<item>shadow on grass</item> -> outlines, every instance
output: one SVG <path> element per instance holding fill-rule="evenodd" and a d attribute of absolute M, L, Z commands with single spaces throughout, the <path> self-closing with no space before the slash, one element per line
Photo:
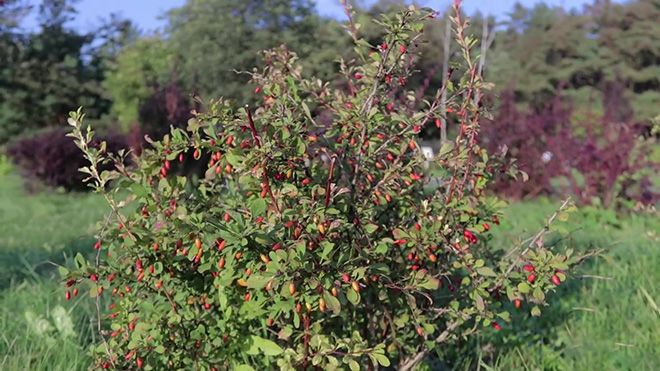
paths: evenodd
<path fill-rule="evenodd" d="M 77 253 L 88 254 L 92 253 L 91 248 L 94 241 L 94 237 L 79 237 L 65 244 L 63 248 L 50 250 L 43 248 L 26 247 L 24 248 L 13 248 L 5 250 L 0 250 L 0 291 L 5 289 L 35 275 L 56 280 L 60 280 L 56 269 L 60 265 L 65 265 L 68 260 L 73 258 Z"/>
<path fill-rule="evenodd" d="M 599 248 L 606 249 L 601 256 L 591 257 L 585 261 L 572 272 L 568 280 L 547 297 L 548 306 L 542 308 L 542 317 L 532 317 L 530 313 L 533 304 L 524 304 L 520 310 L 515 310 L 511 302 L 504 305 L 511 314 L 511 323 L 503 324 L 501 331 L 489 328 L 466 340 L 461 341 L 457 346 L 444 348 L 427 364 L 431 370 L 451 370 L 504 369 L 534 369 L 540 365 L 529 365 L 526 360 L 531 358 L 542 363 L 541 368 L 545 370 L 559 370 L 570 369 L 570 361 L 566 359 L 567 349 L 572 349 L 574 354 L 585 339 L 575 340 L 567 330 L 572 320 L 586 312 L 594 311 L 586 303 L 585 295 L 593 295 L 589 292 L 595 284 L 593 280 L 580 277 L 599 271 L 599 264 L 612 259 L 626 265 L 632 257 L 625 257 L 628 252 L 626 248 L 615 247 L 614 237 L 625 239 L 630 230 L 638 229 L 643 226 L 652 229 L 642 218 L 632 225 L 627 221 L 622 224 L 608 212 L 588 210 L 576 215 L 577 225 L 572 233 L 562 241 L 546 241 L 549 246 L 557 245 L 560 252 L 565 248 L 572 248 L 576 255 L 582 255 Z M 527 215 L 518 215 L 518 220 L 524 220 L 524 232 L 521 225 L 511 226 L 507 229 L 499 232 L 498 241 L 494 241 L 494 246 L 513 236 L 523 236 L 536 229 L 536 222 L 542 222 L 542 216 L 535 221 Z M 507 356 L 507 365 L 500 365 L 501 356 Z M 539 215 L 547 214 L 547 210 L 539 211 Z M 609 297 L 603 300 L 617 300 Z"/>

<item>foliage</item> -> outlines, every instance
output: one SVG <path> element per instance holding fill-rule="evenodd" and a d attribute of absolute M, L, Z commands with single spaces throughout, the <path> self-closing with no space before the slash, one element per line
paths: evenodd
<path fill-rule="evenodd" d="M 174 66 L 184 90 L 203 97 L 223 97 L 241 102 L 254 98 L 245 86 L 250 76 L 236 72 L 251 69 L 259 64 L 259 51 L 284 44 L 301 55 L 302 60 L 311 57 L 306 64 L 310 74 L 324 78 L 332 75 L 337 69 L 335 59 L 347 45 L 341 36 L 339 25 L 333 21 L 324 21 L 314 14 L 313 4 L 308 0 L 189 0 L 182 7 L 171 10 L 168 14 L 168 29 L 171 50 L 175 51 Z"/>
<path fill-rule="evenodd" d="M 0 143 L 4 144 L 17 135 L 55 125 L 64 123 L 70 110 L 81 105 L 90 106 L 90 112 L 98 118 L 109 110 L 110 102 L 105 98 L 99 82 L 103 77 L 102 64 L 95 52 L 94 44 L 104 44 L 105 40 L 93 33 L 86 34 L 70 29 L 67 25 L 75 12 L 70 1 L 44 0 L 39 8 L 40 30 L 35 33 L 20 33 L 13 29 L 5 31 L 0 27 Z"/>
<path fill-rule="evenodd" d="M 83 183 L 84 176 L 77 170 L 85 165 L 86 160 L 74 143 L 72 139 L 65 137 L 67 129 L 62 127 L 45 130 L 33 136 L 20 139 L 10 144 L 7 151 L 13 162 L 20 168 L 28 180 L 37 181 L 51 187 L 62 187 L 67 190 L 83 190 L 90 189 Z M 107 150 L 115 152 L 128 146 L 125 137 L 117 134 L 97 138 L 106 143 Z M 105 166 L 100 170 L 109 170 L 111 166 Z"/>
<path fill-rule="evenodd" d="M 502 176 L 491 186 L 497 193 L 512 198 L 532 197 L 540 195 L 562 195 L 571 194 L 582 204 L 601 204 L 608 207 L 630 200 L 646 205 L 651 205 L 658 201 L 658 185 L 653 177 L 660 164 L 651 155 L 656 142 L 653 136 L 645 138 L 649 133 L 647 126 L 629 121 L 618 121 L 619 114 L 608 108 L 609 114 L 598 118 L 593 115 L 579 116 L 559 93 L 541 112 L 526 113 L 517 108 L 513 93 L 503 94 L 501 109 L 494 119 L 484 124 L 482 140 L 491 152 L 503 146 L 507 147 L 511 157 L 516 159 L 517 166 L 529 175 L 529 181 Z M 617 108 L 625 107 L 625 99 L 607 103 Z"/>
<path fill-rule="evenodd" d="M 570 208 L 567 201 L 540 232 L 526 242 L 528 246 L 505 257 L 488 246 L 490 223 L 497 224 L 497 202 L 483 196 L 494 165 L 476 141 L 483 109 L 476 98 L 483 84 L 469 49 L 474 45 L 456 1 L 453 22 L 466 73 L 461 85 L 449 88 L 451 105 L 461 118 L 461 134 L 433 161 L 440 165 L 442 176 L 434 187 L 424 172 L 424 159 L 414 138 L 423 125 L 445 112 L 438 112 L 438 94 L 426 108 L 409 115 L 394 111 L 389 95 L 398 78 L 407 79 L 413 67 L 416 40 L 429 14 L 412 8 L 380 21 L 387 33 L 377 46 L 360 39 L 352 28 L 359 64 L 341 64 L 346 90 L 302 77 L 294 54 L 282 47 L 265 53 L 265 69 L 251 75 L 265 99 L 257 109 L 234 110 L 222 99 L 189 121 L 187 131 L 177 129 L 142 154 L 135 169 L 124 168 L 125 153 L 110 157 L 90 146 L 94 132 L 83 127 L 81 111 L 71 113 L 72 134 L 91 165 L 81 169 L 96 190 L 104 193 L 115 217 L 99 231 L 96 258 L 89 262 L 79 254 L 75 270 L 61 269 L 67 283 L 67 297 L 73 289 L 88 288 L 91 296 L 111 298 L 101 343 L 94 349 L 95 367 L 136 368 L 282 369 L 387 367 L 396 363 L 401 370 L 411 370 L 430 354 L 472 333 L 498 329 L 510 319 L 511 301 L 527 301 L 532 315 L 539 315 L 547 295 L 566 279 L 566 269 L 580 259 L 545 247 L 543 236 L 555 219 L 564 220 Z M 205 178 L 197 183 L 170 174 L 171 162 L 192 151 L 194 158 L 212 154 Z M 321 108 L 330 119 L 326 125 L 317 124 L 314 112 Z M 118 172 L 100 172 L 97 167 L 113 161 Z M 119 192 L 129 192 L 131 203 L 116 199 Z M 111 181 L 118 187 L 105 191 Z"/>
<path fill-rule="evenodd" d="M 91 361 L 85 349 L 92 341 L 94 331 L 89 320 L 93 316 L 92 303 L 79 296 L 73 304 L 68 302 L 61 295 L 55 296 L 59 284 L 50 278 L 35 276 L 0 293 L 0 326 L 3 336 L 0 342 L 0 368 L 7 370 L 29 369 L 38 370 L 50 369 L 84 371 Z"/>
<path fill-rule="evenodd" d="M 512 316 L 512 325 L 497 334 L 484 333 L 474 338 L 459 351 L 460 356 L 450 360 L 453 369 L 462 369 L 461 364 L 470 365 L 470 369 L 489 366 L 499 370 L 525 369 L 570 370 L 596 369 L 601 370 L 634 368 L 652 370 L 660 357 L 659 349 L 660 335 L 655 329 L 660 325 L 660 312 L 658 304 L 660 272 L 655 268 L 660 262 L 659 238 L 660 220 L 655 213 L 633 213 L 626 215 L 591 207 L 583 207 L 573 217 L 581 223 L 571 227 L 571 233 L 565 238 L 556 240 L 557 244 L 565 245 L 579 251 L 586 251 L 593 246 L 603 250 L 602 254 L 572 273 L 575 279 L 560 288 L 561 301 L 553 301 L 540 319 L 524 320 L 525 314 Z M 552 202 L 543 199 L 530 203 L 513 204 L 506 209 L 501 227 L 495 234 L 495 242 L 513 244 L 521 233 L 536 229 L 544 223 L 544 215 L 555 207 Z"/>
<path fill-rule="evenodd" d="M 619 4 L 611 1 L 597 1 L 580 12 L 567 12 L 558 7 L 551 7 L 541 3 L 532 8 L 526 8 L 518 3 L 512 11 L 505 30 L 497 34 L 494 46 L 492 63 L 488 69 L 492 81 L 502 88 L 514 87 L 517 100 L 528 104 L 533 108 L 540 109 L 553 95 L 559 83 L 565 83 L 567 92 L 572 94 L 576 102 L 587 104 L 594 95 L 597 102 L 608 84 L 620 79 L 624 82 L 626 90 L 625 94 L 631 101 L 637 120 L 646 120 L 656 115 L 660 100 L 659 86 L 660 39 L 652 36 L 660 32 L 657 19 L 660 14 L 660 7 L 656 0 L 635 0 Z"/>
<path fill-rule="evenodd" d="M 655 267 L 659 264 L 660 252 L 657 248 L 660 219 L 653 215 L 628 214 L 618 215 L 609 210 L 585 208 L 571 218 L 582 222 L 570 228 L 571 234 L 557 243 L 585 252 L 595 246 L 606 250 L 602 256 L 572 273 L 570 282 L 560 287 L 562 300 L 553 300 L 540 319 L 527 318 L 524 311 L 500 331 L 485 332 L 469 341 L 450 348 L 458 355 L 442 355 L 445 369 L 479 368 L 518 369 L 526 367 L 530 369 L 632 369 L 637 368 L 652 369 L 658 354 L 657 312 L 659 271 Z M 79 237 L 93 233 L 94 222 L 101 220 L 106 211 L 101 197 L 93 194 L 59 194 L 49 193 L 27 194 L 22 191 L 20 177 L 3 175 L 0 179 L 0 302 L 0 369 L 51 369 L 87 370 L 91 360 L 86 351 L 96 329 L 89 329 L 90 320 L 95 316 L 91 301 L 80 293 L 68 304 L 52 274 L 49 261 L 60 262 L 62 257 L 76 251 L 92 251 L 93 240 Z M 543 226 L 546 216 L 556 208 L 555 201 L 539 200 L 509 205 L 503 209 L 500 226 L 492 226 L 493 246 L 516 246 L 520 237 Z M 77 334 L 71 341 L 48 343 L 46 337 L 34 336 L 25 315 L 28 311 L 51 322 L 54 310 L 58 305 L 65 308 L 73 320 Z M 38 278 L 34 276 L 33 269 L 40 273 Z"/>
<path fill-rule="evenodd" d="M 122 49 L 110 68 L 104 81 L 103 85 L 112 99 L 112 113 L 117 116 L 120 123 L 124 125 L 136 123 L 138 119 L 139 106 L 143 104 L 153 93 L 157 89 L 167 81 L 172 65 L 173 54 L 163 37 L 154 36 L 140 39 Z"/>
<path fill-rule="evenodd" d="M 191 116 L 191 108 L 190 100 L 184 96 L 180 89 L 173 81 L 156 91 L 141 104 L 139 111 L 139 116 L 140 128 L 142 133 L 148 135 L 155 140 L 159 140 L 170 131 L 170 126 L 184 128 L 188 120 Z"/>

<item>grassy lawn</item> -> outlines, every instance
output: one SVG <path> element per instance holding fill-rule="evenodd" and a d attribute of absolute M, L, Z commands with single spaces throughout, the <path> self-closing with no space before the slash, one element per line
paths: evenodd
<path fill-rule="evenodd" d="M 551 299 L 551 306 L 544 309 L 545 315 L 537 319 L 529 317 L 525 312 L 513 319 L 514 323 L 499 333 L 482 337 L 472 342 L 473 349 L 465 355 L 464 364 L 471 364 L 473 368 L 508 370 L 654 370 L 660 369 L 660 292 L 658 288 L 660 281 L 660 221 L 657 217 L 633 215 L 619 218 L 613 212 L 584 208 L 571 219 L 574 224 L 573 232 L 568 240 L 562 241 L 578 251 L 586 251 L 590 249 L 605 249 L 603 254 L 586 262 L 560 290 L 557 297 Z M 507 217 L 496 237 L 497 243 L 512 244 L 521 235 L 531 235 L 543 225 L 544 217 L 552 212 L 557 203 L 537 202 L 511 205 L 506 211 Z"/>
<path fill-rule="evenodd" d="M 568 284 L 562 285 L 560 295 L 539 319 L 529 318 L 524 311 L 513 318 L 513 324 L 498 332 L 491 331 L 469 342 L 457 356 L 456 368 L 516 370 L 651 370 L 660 368 L 660 299 L 657 285 L 660 280 L 660 219 L 649 216 L 633 215 L 619 218 L 613 213 L 601 210 L 583 209 L 573 217 L 574 231 L 569 239 L 561 242 L 583 252 L 593 248 L 603 248 L 605 253 L 583 265 Z M 0 174 L 0 370 L 84 370 L 89 363 L 85 350 L 94 337 L 90 302 L 79 297 L 67 303 L 53 266 L 80 251 L 90 251 L 94 226 L 107 210 L 101 198 L 91 195 L 40 194 L 28 195 L 23 192 L 19 177 Z M 536 201 L 509 206 L 507 218 L 495 232 L 495 243 L 501 246 L 512 246 L 518 238 L 533 234 L 558 204 L 552 202 Z"/>
<path fill-rule="evenodd" d="M 84 370 L 88 364 L 85 346 L 92 335 L 89 318 L 91 311 L 88 302 L 78 297 L 73 304 L 65 301 L 54 264 L 61 263 L 79 251 L 89 251 L 92 245 L 94 224 L 102 218 L 106 210 L 102 199 L 92 195 L 42 194 L 28 195 L 24 193 L 20 178 L 12 174 L 0 175 L 0 370 Z"/>

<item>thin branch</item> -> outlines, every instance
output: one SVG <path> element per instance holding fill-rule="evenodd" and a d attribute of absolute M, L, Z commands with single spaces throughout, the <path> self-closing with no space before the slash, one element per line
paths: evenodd
<path fill-rule="evenodd" d="M 548 219 L 542 229 L 537 232 L 531 240 L 525 249 L 519 256 L 524 256 L 549 230 L 550 226 L 554 223 L 554 221 L 559 214 L 566 209 L 569 204 L 571 198 L 569 196 L 562 204 Z M 516 258 L 510 265 L 500 280 L 500 282 L 508 276 L 518 262 Z M 516 247 L 507 255 L 509 255 L 516 251 L 520 247 Z"/>
<path fill-rule="evenodd" d="M 278 205 L 277 200 L 272 190 L 267 173 L 267 169 L 264 163 L 263 166 L 263 170 L 262 181 L 266 190 L 277 213 L 281 216 L 281 212 Z M 255 141 L 256 146 L 260 149 L 262 148 L 260 137 L 258 134 L 251 112 L 248 106 L 246 104 L 245 109 L 247 115 L 248 121 L 253 138 Z"/>
<path fill-rule="evenodd" d="M 411 370 L 418 364 L 428 355 L 429 351 L 428 349 L 425 349 L 418 352 L 418 353 L 404 361 L 399 368 L 400 371 L 406 371 Z M 448 339 L 452 332 L 459 324 L 456 320 L 455 322 L 451 322 L 443 332 L 435 338 L 434 343 L 439 344 L 444 343 Z"/>

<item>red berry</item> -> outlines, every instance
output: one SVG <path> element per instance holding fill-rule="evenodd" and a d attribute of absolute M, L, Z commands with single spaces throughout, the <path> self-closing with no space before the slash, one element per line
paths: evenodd
<path fill-rule="evenodd" d="M 442 121 L 438 118 L 436 118 L 435 121 L 435 125 L 437 128 L 441 128 L 442 126 Z"/>
<path fill-rule="evenodd" d="M 522 305 L 522 301 L 519 299 L 514 299 L 514 306 L 516 309 L 520 309 Z"/>
<path fill-rule="evenodd" d="M 138 369 L 141 369 L 143 365 L 143 361 L 142 359 L 138 357 L 136 360 L 136 364 Z"/>
<path fill-rule="evenodd" d="M 407 47 L 404 45 L 400 45 L 399 49 L 402 54 L 405 54 L 407 51 Z"/>
<path fill-rule="evenodd" d="M 528 275 L 527 280 L 530 283 L 534 283 L 534 282 L 536 278 L 535 274 L 533 273 L 532 273 Z"/>
<path fill-rule="evenodd" d="M 92 282 L 97 282 L 98 280 L 98 276 L 96 274 L 92 274 L 91 276 L 90 274 L 90 280 L 94 281 Z"/>
<path fill-rule="evenodd" d="M 254 92 L 255 94 L 259 94 L 261 91 L 261 86 L 260 88 L 259 86 L 255 88 Z"/>
<path fill-rule="evenodd" d="M 99 250 L 101 247 L 101 242 L 99 239 L 94 245 L 94 249 Z"/>
<path fill-rule="evenodd" d="M 535 268 L 534 267 L 533 265 L 527 264 L 523 266 L 523 270 L 527 271 L 528 272 L 533 272 Z"/>
<path fill-rule="evenodd" d="M 498 324 L 500 323 L 494 322 L 491 324 L 494 329 L 499 331 L 500 329 L 501 331 L 501 326 Z"/>
<path fill-rule="evenodd" d="M 488 223 L 483 223 L 484 232 L 485 231 L 489 231 L 490 227 Z"/>
<path fill-rule="evenodd" d="M 225 213 L 223 217 L 223 218 L 225 222 L 229 222 L 231 219 L 231 217 L 229 213 Z"/>
<path fill-rule="evenodd" d="M 78 288 L 74 288 L 72 294 L 73 292 L 73 295 L 74 297 L 78 295 Z"/>
<path fill-rule="evenodd" d="M 421 225 L 418 223 L 415 224 L 415 229 L 418 231 L 422 230 L 421 229 Z"/>
<path fill-rule="evenodd" d="M 388 44 L 385 42 L 383 42 L 380 46 L 382 50 L 387 50 L 388 48 Z"/>
<path fill-rule="evenodd" d="M 342 273 L 342 281 L 346 283 L 349 283 L 350 281 L 350 276 L 348 274 L 344 273 L 343 275 Z"/>
<path fill-rule="evenodd" d="M 67 301 L 71 299 L 71 295 L 70 291 L 67 290 L 65 294 L 65 297 Z"/>
<path fill-rule="evenodd" d="M 354 77 L 356 80 L 360 80 L 363 76 L 359 73 L 356 73 L 355 72 Z"/>
<path fill-rule="evenodd" d="M 557 286 L 559 286 L 561 284 L 561 280 L 560 279 L 557 275 L 553 275 L 551 278 L 552 282 Z"/>

